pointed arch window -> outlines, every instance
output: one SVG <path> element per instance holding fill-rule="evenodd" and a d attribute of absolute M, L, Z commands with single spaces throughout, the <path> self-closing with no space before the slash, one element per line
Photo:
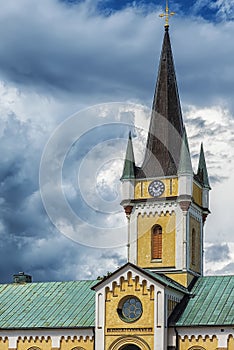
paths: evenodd
<path fill-rule="evenodd" d="M 196 255 L 196 232 L 194 228 L 192 230 L 191 245 L 191 259 L 192 265 L 195 265 Z"/>
<path fill-rule="evenodd" d="M 152 243 L 151 252 L 151 256 L 152 260 L 157 259 L 162 259 L 162 228 L 160 225 L 156 225 L 152 227 L 151 241 Z"/>

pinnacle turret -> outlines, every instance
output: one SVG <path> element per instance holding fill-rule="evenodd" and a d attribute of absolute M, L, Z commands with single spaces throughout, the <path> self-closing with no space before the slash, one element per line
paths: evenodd
<path fill-rule="evenodd" d="M 205 158 L 203 146 L 203 143 L 201 143 L 200 154 L 199 158 L 199 162 L 197 174 L 198 178 L 204 187 L 210 189 L 210 187 L 208 173 Z"/>
<path fill-rule="evenodd" d="M 132 141 L 131 132 L 129 132 L 129 136 L 126 153 L 123 172 L 121 179 L 122 180 L 130 180 L 135 178 L 135 161 L 133 147 Z"/>
<path fill-rule="evenodd" d="M 181 148 L 180 159 L 178 171 L 178 175 L 185 174 L 193 174 L 193 171 L 192 166 L 190 153 L 189 146 L 188 142 L 186 129 L 184 129 L 184 131 Z"/>

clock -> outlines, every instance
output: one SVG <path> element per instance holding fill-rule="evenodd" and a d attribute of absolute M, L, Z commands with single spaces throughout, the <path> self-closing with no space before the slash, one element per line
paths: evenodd
<path fill-rule="evenodd" d="M 156 180 L 152 181 L 149 185 L 148 190 L 149 194 L 153 197 L 158 197 L 162 195 L 165 190 L 165 186 L 164 183 L 158 180 Z"/>

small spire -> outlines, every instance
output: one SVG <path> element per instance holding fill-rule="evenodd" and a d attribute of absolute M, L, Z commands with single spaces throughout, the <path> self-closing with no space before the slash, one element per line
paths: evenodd
<path fill-rule="evenodd" d="M 164 18 L 165 16 L 165 29 L 168 29 L 169 27 L 169 22 L 170 16 L 171 18 L 174 14 L 175 16 L 175 12 L 169 12 L 168 0 L 166 0 L 166 6 L 165 13 L 160 14 L 159 17 Z"/>
<path fill-rule="evenodd" d="M 210 189 L 210 187 L 208 173 L 205 158 L 203 146 L 203 143 L 201 143 L 200 153 L 198 169 L 197 175 L 201 182 L 202 182 L 203 186 L 209 189 Z"/>
<path fill-rule="evenodd" d="M 189 147 L 186 130 L 184 127 L 184 132 L 182 142 L 181 149 L 179 166 L 178 170 L 178 174 L 193 174 L 190 152 Z"/>
<path fill-rule="evenodd" d="M 135 163 L 133 147 L 132 140 L 131 132 L 130 130 L 129 135 L 128 142 L 125 159 L 123 173 L 121 179 L 122 180 L 127 180 L 134 179 L 135 177 Z"/>

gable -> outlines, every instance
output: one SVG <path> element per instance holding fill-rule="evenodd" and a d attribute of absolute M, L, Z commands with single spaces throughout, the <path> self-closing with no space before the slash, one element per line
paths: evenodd
<path fill-rule="evenodd" d="M 189 291 L 183 286 L 164 275 L 156 273 L 148 269 L 143 269 L 131 263 L 127 263 L 112 274 L 104 279 L 93 287 L 94 290 L 98 291 L 104 287 L 112 288 L 112 283 L 114 282 L 120 285 L 120 277 L 127 279 L 128 273 L 132 272 L 131 273 L 134 279 L 137 275 L 139 279 L 139 283 L 142 283 L 142 281 L 146 281 L 149 285 L 152 284 L 163 290 L 166 288 L 181 293 L 185 294 L 189 294 Z"/>

